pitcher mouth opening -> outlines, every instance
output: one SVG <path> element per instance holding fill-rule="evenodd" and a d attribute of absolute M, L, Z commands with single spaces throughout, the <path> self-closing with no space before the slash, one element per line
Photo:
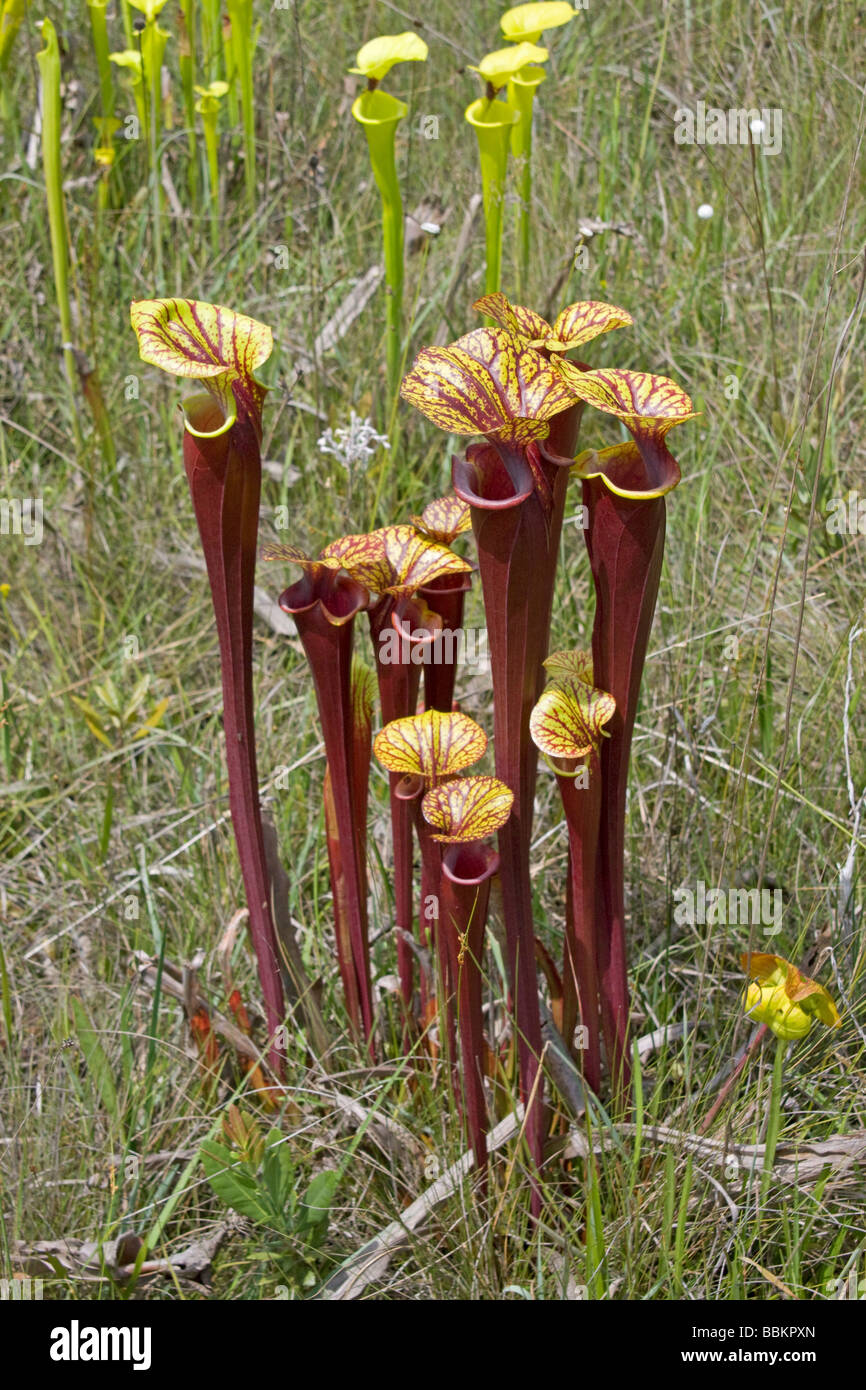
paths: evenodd
<path fill-rule="evenodd" d="M 396 97 L 374 86 L 369 87 L 355 99 L 352 108 L 352 114 L 356 121 L 367 127 L 386 127 L 394 125 L 404 118 L 408 112 L 408 106 Z"/>
<path fill-rule="evenodd" d="M 505 129 L 508 130 L 519 121 L 520 115 L 518 110 L 504 101 L 495 99 L 496 90 L 488 83 L 488 94 L 475 100 L 465 109 L 464 116 L 467 122 L 483 133 Z"/>
<path fill-rule="evenodd" d="M 443 858 L 443 871 L 450 880 L 458 885 L 479 885 L 498 871 L 499 863 L 499 856 L 493 849 L 479 842 L 452 845 Z"/>
<path fill-rule="evenodd" d="M 456 494 L 470 506 L 488 510 L 506 510 L 521 504 L 532 494 L 534 487 L 533 474 L 525 459 L 515 451 L 510 451 L 507 463 L 494 443 L 470 445 L 464 457 L 452 456 L 452 481 Z"/>
<path fill-rule="evenodd" d="M 342 626 L 368 607 L 369 591 L 347 575 L 339 575 L 335 570 L 324 570 L 323 574 L 307 572 L 293 585 L 284 591 L 279 598 L 279 606 L 285 612 L 292 614 L 307 612 L 318 604 L 327 620 L 335 626 Z"/>
<path fill-rule="evenodd" d="M 457 575 L 442 575 L 422 587 L 418 592 L 422 597 L 427 596 L 446 595 L 469 592 L 472 587 L 472 573 L 462 573 Z"/>
<path fill-rule="evenodd" d="M 425 790 L 425 782 L 423 777 L 418 774 L 408 773 L 401 777 L 394 790 L 394 795 L 398 800 L 408 802 L 417 800 Z"/>
<path fill-rule="evenodd" d="M 585 481 L 600 479 L 610 492 L 627 499 L 642 500 L 661 497 L 677 486 L 681 479 L 681 470 L 662 437 L 636 441 L 627 441 L 599 450 L 587 450 L 580 454 L 574 462 L 574 474 Z"/>
<path fill-rule="evenodd" d="M 440 615 L 432 611 L 423 600 L 420 594 L 401 597 L 396 603 L 391 616 L 391 626 L 403 640 L 413 646 L 425 647 L 434 643 L 443 630 L 443 621 Z"/>
<path fill-rule="evenodd" d="M 236 409 L 227 412 L 217 397 L 209 392 L 203 392 L 183 400 L 182 406 L 185 428 L 190 434 L 198 438 L 216 438 L 224 434 L 230 429 L 237 419 Z"/>

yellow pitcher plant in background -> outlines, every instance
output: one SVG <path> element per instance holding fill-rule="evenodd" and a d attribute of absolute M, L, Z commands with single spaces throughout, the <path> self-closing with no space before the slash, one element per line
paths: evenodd
<path fill-rule="evenodd" d="M 470 65 L 470 70 L 478 73 L 485 83 L 485 93 L 465 108 L 465 119 L 475 129 L 479 150 L 485 223 L 486 248 L 485 291 L 489 294 L 500 290 L 501 277 L 502 235 L 508 157 L 513 131 L 520 119 L 519 109 L 507 101 L 498 99 L 499 94 L 521 69 L 544 62 L 549 51 L 534 44 L 523 42 L 486 55 L 477 66 Z"/>
<path fill-rule="evenodd" d="M 195 127 L 195 79 L 198 56 L 198 47 L 196 27 L 196 0 L 181 0 L 179 16 L 178 58 L 184 107 L 184 115 L 188 145 L 188 184 L 191 201 L 196 206 L 198 199 L 198 158 L 197 135 Z"/>
<path fill-rule="evenodd" d="M 232 74 L 238 81 L 244 136 L 244 170 L 247 201 L 250 209 L 255 206 L 256 183 L 255 112 L 253 78 L 253 60 L 258 34 L 258 26 L 254 27 L 253 18 L 253 0 L 226 0 L 230 25 L 230 38 Z"/>
<path fill-rule="evenodd" d="M 209 211 L 211 246 L 214 255 L 218 254 L 219 246 L 220 207 L 218 118 L 221 100 L 228 92 L 228 83 L 216 79 L 206 88 L 195 86 L 195 92 L 199 97 L 194 110 L 202 116 L 209 182 Z"/>
<path fill-rule="evenodd" d="M 396 127 L 409 111 L 405 103 L 379 88 L 379 84 L 395 64 L 407 61 L 425 61 L 428 54 L 427 44 L 413 32 L 380 36 L 363 45 L 350 72 L 367 78 L 367 89 L 354 101 L 351 114 L 363 128 L 367 139 L 372 170 L 382 203 L 383 237 L 386 297 L 386 367 L 389 417 L 397 399 L 402 365 L 402 313 L 404 266 L 404 223 L 402 198 L 396 169 L 395 148 Z"/>
<path fill-rule="evenodd" d="M 139 35 L 141 62 L 141 75 L 148 98 L 146 109 L 148 124 L 146 131 L 151 180 L 153 260 L 157 289 L 163 290 L 162 232 L 162 196 L 160 172 L 161 98 L 161 82 L 162 64 L 170 34 L 159 25 L 159 17 L 168 0 L 129 0 L 129 4 L 144 16 L 144 26 Z"/>
<path fill-rule="evenodd" d="M 141 131 L 145 132 L 148 124 L 147 99 L 142 72 L 143 67 L 141 54 L 133 48 L 109 53 L 109 61 L 128 73 L 128 85 L 134 100 L 136 115 Z"/>
<path fill-rule="evenodd" d="M 114 86 L 112 70 L 109 55 L 109 42 L 106 16 L 107 0 L 88 0 L 88 4 L 94 52 L 96 58 L 99 80 L 101 116 L 94 119 L 100 134 L 100 146 L 105 147 L 110 144 L 113 130 L 107 132 L 106 123 L 114 117 Z"/>
<path fill-rule="evenodd" d="M 73 335 L 71 301 L 69 287 L 69 261 L 68 224 L 64 191 L 61 148 L 61 129 L 60 54 L 55 26 L 46 18 L 40 28 L 45 47 L 36 54 L 42 82 L 42 155 L 54 281 L 67 382 L 70 394 L 71 426 L 77 452 L 80 456 L 83 446 L 77 403 L 79 377 Z"/>
<path fill-rule="evenodd" d="M 536 91 L 548 76 L 538 60 L 531 60 L 508 80 L 507 102 L 519 112 L 519 118 L 511 130 L 511 152 L 517 163 L 518 204 L 517 213 L 517 285 L 520 290 L 526 286 L 530 256 L 530 216 L 532 185 L 531 159 L 533 114 Z M 577 12 L 568 2 L 528 3 L 509 9 L 502 17 L 500 23 L 504 37 L 511 43 L 538 45 L 544 31 L 568 24 Z"/>

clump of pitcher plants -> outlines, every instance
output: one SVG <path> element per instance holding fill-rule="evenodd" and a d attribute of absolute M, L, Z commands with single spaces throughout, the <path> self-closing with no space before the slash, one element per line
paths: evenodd
<path fill-rule="evenodd" d="M 568 837 L 561 995 L 554 1016 L 588 1086 L 626 1105 L 630 1088 L 623 837 L 630 744 L 662 561 L 666 497 L 681 476 L 665 440 L 672 427 L 693 417 L 689 398 L 668 378 L 615 368 L 594 369 L 568 354 L 633 321 L 627 311 L 597 300 L 570 305 L 552 322 L 494 292 L 474 306 L 494 326 L 475 329 L 448 346 L 422 349 L 402 384 L 402 396 L 442 430 L 471 438 L 452 466 L 453 492 L 431 500 L 412 521 L 339 538 L 312 557 L 293 544 L 267 547 L 264 555 L 301 571 L 279 602 L 295 622 L 310 669 L 325 752 L 324 802 L 337 960 L 352 1031 L 373 1059 L 381 1054 L 370 949 L 367 836 L 371 748 L 389 778 L 395 943 L 406 1046 L 435 1024 L 436 1053 L 448 1067 L 479 1168 L 486 1158 L 488 1042 L 481 1007 L 482 961 L 491 882 L 500 883 L 511 1021 L 530 1153 L 540 1169 L 546 1136 L 536 914 L 532 890 L 530 852 L 539 751 L 556 776 Z M 282 1016 L 280 973 L 259 816 L 252 701 L 252 591 L 259 501 L 262 388 L 254 374 L 272 348 L 269 329 L 225 308 L 178 299 L 136 303 L 131 311 L 143 358 L 179 376 L 197 379 L 206 390 L 185 403 L 184 457 L 210 579 L 220 648 L 231 808 L 270 1029 L 274 1035 Z M 568 649 L 548 655 L 555 573 L 570 481 L 582 489 L 586 544 L 596 597 L 591 652 Z M 479 725 L 454 705 L 458 631 L 474 565 L 452 547 L 472 529 L 492 667 L 494 775 L 462 775 L 486 754 L 488 739 Z M 632 439 L 577 454 L 577 432 L 586 406 L 623 424 Z M 357 659 L 358 618 L 366 612 L 374 670 Z"/>
<path fill-rule="evenodd" d="M 495 326 L 474 330 L 447 347 L 423 349 L 403 383 L 403 397 L 448 433 L 484 436 L 453 461 L 453 488 L 470 508 L 486 614 L 493 682 L 495 773 L 514 794 L 513 812 L 499 834 L 500 869 L 508 964 L 524 1098 L 536 1097 L 526 1132 L 539 1164 L 543 1149 L 544 1120 L 540 1083 L 541 1031 L 535 971 L 535 932 L 529 863 L 537 758 L 529 721 L 544 684 L 555 575 L 567 489 L 572 472 L 581 478 L 589 519 L 586 538 L 596 591 L 592 685 L 617 707 L 608 711 L 609 735 L 594 752 L 601 770 L 587 785 L 600 800 L 594 874 L 597 901 L 594 949 L 602 1024 L 615 1093 L 624 1099 L 629 1085 L 628 1005 L 623 915 L 623 846 L 627 761 L 638 691 L 659 580 L 663 540 L 664 496 L 680 475 L 663 439 L 671 426 L 691 416 L 691 402 L 672 381 L 638 372 L 593 369 L 565 354 L 632 320 L 627 311 L 599 301 L 569 305 L 553 323 L 497 293 L 486 296 L 475 305 Z M 577 433 L 584 404 L 617 416 L 633 434 L 634 443 L 575 457 Z"/>

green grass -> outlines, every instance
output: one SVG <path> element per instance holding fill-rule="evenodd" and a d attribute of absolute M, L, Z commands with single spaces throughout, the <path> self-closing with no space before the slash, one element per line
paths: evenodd
<path fill-rule="evenodd" d="M 709 1083 L 748 1039 L 738 955 L 748 948 L 813 959 L 844 1013 L 838 1034 L 815 1030 L 786 1062 L 780 1145 L 860 1131 L 864 1083 L 862 883 L 866 817 L 856 833 L 853 901 L 840 912 L 840 876 L 854 833 L 845 762 L 857 800 L 866 781 L 860 709 L 866 637 L 848 643 L 866 594 L 866 538 L 826 533 L 828 500 L 862 487 L 863 334 L 857 306 L 866 223 L 855 163 L 862 134 L 862 19 L 854 4 L 756 7 L 703 0 L 677 8 L 591 6 L 552 39 L 551 79 L 537 98 L 532 263 L 523 299 L 545 313 L 576 299 L 605 298 L 632 311 L 636 325 L 592 344 L 591 360 L 674 375 L 703 414 L 673 436 L 684 479 L 670 500 L 666 562 L 634 746 L 628 828 L 631 962 L 636 1035 L 687 1021 L 689 1030 L 644 1060 L 643 1123 L 695 1134 L 717 1091 Z M 43 544 L 0 536 L 0 830 L 2 1275 L 11 1273 L 14 1241 L 91 1240 L 156 1229 L 155 1254 L 180 1250 L 227 1219 L 195 1158 L 240 1080 L 227 1072 L 217 1092 L 205 1088 L 178 1000 L 141 985 L 132 952 L 198 965 L 200 983 L 223 1009 L 228 987 L 217 945 L 243 894 L 227 814 L 216 641 L 204 577 L 181 562 L 198 549 L 181 463 L 177 384 L 139 362 L 127 305 L 156 291 L 146 142 L 118 141 L 116 205 L 99 212 L 93 149 L 99 83 L 80 4 L 48 5 L 65 50 L 64 153 L 76 342 L 99 373 L 119 460 L 109 473 L 86 412 L 76 457 L 39 171 L 22 161 L 37 95 L 32 24 L 19 33 L 11 78 L 21 144 L 6 136 L 0 220 L 0 496 L 44 498 Z M 168 47 L 177 122 L 162 146 L 179 205 L 162 205 L 164 291 L 228 304 L 265 320 L 277 338 L 265 411 L 263 540 L 288 506 L 291 539 L 312 549 L 341 533 L 404 518 L 448 486 L 449 443 L 408 406 L 386 419 L 381 290 L 334 349 L 314 355 L 315 336 L 379 255 L 379 202 L 343 75 L 365 37 L 409 22 L 397 8 L 304 0 L 288 11 L 262 8 L 256 61 L 258 208 L 245 210 L 242 130 L 222 130 L 223 224 L 214 258 L 207 204 L 190 207 L 176 39 Z M 551 1157 L 542 1220 L 532 1229 L 521 1147 L 498 1155 L 486 1202 L 467 1183 L 435 1211 L 366 1296 L 400 1299 L 563 1298 L 576 1285 L 597 1298 L 736 1298 L 827 1297 L 829 1282 L 864 1272 L 863 1166 L 772 1186 L 762 1203 L 738 1168 L 714 1167 L 684 1146 L 622 1130 L 592 1159 Z M 394 1217 L 461 1153 L 460 1129 L 446 1087 L 421 1059 L 370 1069 L 347 1041 L 334 954 L 321 810 L 323 757 L 300 645 L 259 622 L 255 642 L 261 777 L 291 882 L 291 914 L 335 1044 L 322 1070 L 293 1032 L 284 1130 L 301 1186 L 323 1168 L 341 1170 L 328 1239 L 313 1261 L 320 1280 Z M 405 208 L 439 196 L 443 231 L 406 265 L 407 353 L 475 324 L 470 301 L 483 291 L 483 225 L 479 217 L 450 307 L 455 245 L 478 178 L 475 141 L 461 114 L 477 90 L 465 66 L 496 45 L 498 6 L 437 2 L 426 10 L 430 62 L 395 70 L 389 88 L 411 102 L 397 145 Z M 233 1224 L 215 1260 L 214 1293 L 233 1300 L 303 1293 L 291 1231 Z M 674 921 L 674 888 L 769 881 L 786 894 L 780 935 Z M 770 159 L 740 146 L 676 146 L 673 111 L 694 103 L 783 109 L 783 149 Z M 109 677 L 128 695 L 144 674 L 168 707 L 163 726 L 145 740 L 102 746 L 73 702 Z M 538 932 L 559 955 L 566 845 L 552 778 L 540 777 L 535 859 Z M 581 534 L 565 525 L 553 641 L 586 642 L 592 621 L 591 584 Z M 755 1142 L 768 1112 L 771 1049 L 750 1064 L 710 1133 L 726 1145 Z M 351 482 L 315 445 L 324 427 L 346 424 L 351 407 L 372 417 L 394 445 Z M 393 973 L 385 782 L 375 774 L 371 834 L 376 976 Z M 334 1091 L 400 1123 L 414 1143 L 383 1151 L 374 1128 L 340 1118 Z M 49 1279 L 45 1296 L 118 1296 L 111 1279 Z M 483 674 L 462 673 L 463 705 L 490 729 L 490 700 Z M 587 267 L 572 267 L 582 219 L 632 224 L 635 235 L 604 232 L 587 241 Z M 242 943 L 232 953 L 233 977 L 255 1015 L 255 967 Z M 199 1298 L 195 1287 L 166 1279 L 148 1286 L 149 1297 Z M 507 216 L 503 288 L 512 286 L 517 245 Z M 612 442 L 599 415 L 584 423 L 583 445 Z M 490 998 L 503 999 L 494 951 L 486 956 Z M 284 575 L 261 565 L 258 582 L 275 596 Z M 438 140 L 421 137 L 421 116 L 438 116 Z M 514 1103 L 503 1077 L 499 1113 Z M 482 621 L 477 594 L 466 621 Z"/>

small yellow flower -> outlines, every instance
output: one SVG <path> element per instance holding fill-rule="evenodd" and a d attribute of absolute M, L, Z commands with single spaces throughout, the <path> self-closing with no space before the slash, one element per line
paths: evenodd
<path fill-rule="evenodd" d="M 783 958 L 768 952 L 741 956 L 742 967 L 752 977 L 744 998 L 745 1010 L 749 1017 L 768 1026 L 778 1038 L 788 1041 L 806 1037 L 815 1018 L 827 1026 L 840 1027 L 841 1021 L 834 1002 L 823 986 L 801 974 L 797 967 Z"/>

